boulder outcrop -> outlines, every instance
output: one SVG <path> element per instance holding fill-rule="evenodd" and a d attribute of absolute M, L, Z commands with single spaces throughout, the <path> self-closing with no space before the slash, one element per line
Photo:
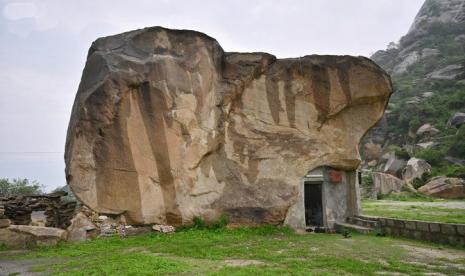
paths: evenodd
<path fill-rule="evenodd" d="M 384 173 L 376 172 L 372 174 L 373 178 L 374 191 L 376 196 L 375 197 L 375 198 L 379 196 L 380 195 L 387 195 L 391 193 L 400 193 L 405 185 L 405 182 L 402 180 L 390 174 Z"/>
<path fill-rule="evenodd" d="M 425 160 L 416 158 L 412 158 L 410 159 L 409 159 L 403 171 L 403 180 L 407 182 L 408 183 L 412 183 L 414 179 L 418 179 L 421 180 L 424 174 L 430 172 L 432 168 L 430 164 L 428 164 Z"/>
<path fill-rule="evenodd" d="M 452 199 L 457 198 L 465 198 L 465 180 L 458 178 L 446 177 L 440 176 L 432 179 L 426 184 L 418 189 L 419 192 L 435 197 Z"/>
<path fill-rule="evenodd" d="M 382 116 L 392 90 L 389 76 L 368 58 L 347 56 L 306 56 L 299 58 L 278 59 L 272 55 L 264 53 L 225 53 L 215 39 L 199 32 L 153 27 L 98 39 L 92 44 L 73 108 L 68 130 L 65 155 L 67 180 L 75 195 L 87 206 L 100 213 L 123 214 L 129 223 L 151 223 L 177 225 L 190 222 L 194 216 L 200 216 L 207 220 L 217 219 L 221 214 L 230 214 L 233 223 L 259 223 L 281 224 L 292 215 L 300 194 L 303 176 L 311 169 L 321 166 L 328 166 L 344 170 L 355 170 L 360 162 L 358 144 L 361 138 Z"/>

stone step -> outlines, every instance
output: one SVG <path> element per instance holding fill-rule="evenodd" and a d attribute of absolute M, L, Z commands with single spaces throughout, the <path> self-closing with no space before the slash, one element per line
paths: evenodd
<path fill-rule="evenodd" d="M 361 226 L 371 228 L 376 228 L 379 226 L 379 222 L 375 220 L 371 220 L 363 218 L 357 217 L 351 217 L 347 218 L 347 223 Z"/>
<path fill-rule="evenodd" d="M 348 223 L 337 222 L 336 221 L 335 226 L 336 231 L 340 232 L 344 229 L 348 229 L 348 230 L 357 232 L 365 234 L 367 234 L 374 230 L 373 228 L 366 227 Z"/>
<path fill-rule="evenodd" d="M 379 221 L 379 217 L 374 216 L 362 215 L 357 215 L 354 217 L 356 217 L 366 220 Z"/>

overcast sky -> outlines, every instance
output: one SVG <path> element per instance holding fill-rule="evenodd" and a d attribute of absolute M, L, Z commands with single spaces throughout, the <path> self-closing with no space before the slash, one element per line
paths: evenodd
<path fill-rule="evenodd" d="M 0 0 L 0 178 L 28 178 L 46 185 L 48 191 L 65 183 L 63 153 L 68 121 L 89 46 L 96 38 L 148 26 L 160 26 L 198 30 L 216 38 L 226 51 L 262 51 L 271 53 L 279 57 L 295 57 L 310 54 L 346 54 L 367 56 L 379 49 L 384 49 L 390 41 L 396 41 L 406 33 L 423 0 L 330 0 L 275 1 L 267 0 L 213 1 L 154 1 L 142 0 L 138 1 L 58 0 L 18 1 Z"/>

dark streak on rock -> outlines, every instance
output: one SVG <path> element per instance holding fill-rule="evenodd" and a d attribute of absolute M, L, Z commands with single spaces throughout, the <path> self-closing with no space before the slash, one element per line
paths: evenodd
<path fill-rule="evenodd" d="M 317 119 L 322 125 L 326 120 L 330 111 L 330 96 L 331 86 L 329 76 L 327 69 L 321 66 L 317 65 L 312 65 L 311 70 L 312 88 L 314 103 L 316 108 L 318 112 L 318 117 Z"/>
<path fill-rule="evenodd" d="M 170 121 L 165 114 L 168 110 L 166 100 L 163 92 L 151 87 L 148 82 L 144 82 L 140 91 L 142 97 L 138 97 L 139 102 L 138 103 L 141 108 L 147 116 L 143 117 L 143 122 L 148 133 L 149 142 L 156 162 L 157 170 L 162 190 L 165 207 L 166 220 L 169 225 L 180 225 L 182 222 L 181 215 L 177 206 L 176 199 L 176 193 L 174 185 L 174 178 L 171 171 L 170 159 L 164 124 Z"/>

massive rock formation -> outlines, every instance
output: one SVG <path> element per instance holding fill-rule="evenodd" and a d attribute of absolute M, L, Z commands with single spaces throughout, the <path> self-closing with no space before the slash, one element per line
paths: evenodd
<path fill-rule="evenodd" d="M 355 170 L 359 164 L 358 144 L 360 139 L 382 116 L 391 91 L 391 84 L 388 75 L 370 60 L 362 57 L 338 56 L 307 56 L 299 58 L 279 59 L 267 53 L 225 53 L 216 40 L 200 32 L 153 27 L 98 39 L 91 46 L 72 112 L 68 132 L 65 155 L 67 180 L 76 196 L 86 205 L 99 212 L 113 214 L 123 213 L 131 223 L 157 223 L 177 225 L 190 222 L 194 216 L 201 216 L 208 220 L 215 219 L 225 212 L 235 224 L 290 223 L 292 214 L 301 192 L 302 178 L 309 170 L 321 166 L 330 166 L 344 170 Z"/>

